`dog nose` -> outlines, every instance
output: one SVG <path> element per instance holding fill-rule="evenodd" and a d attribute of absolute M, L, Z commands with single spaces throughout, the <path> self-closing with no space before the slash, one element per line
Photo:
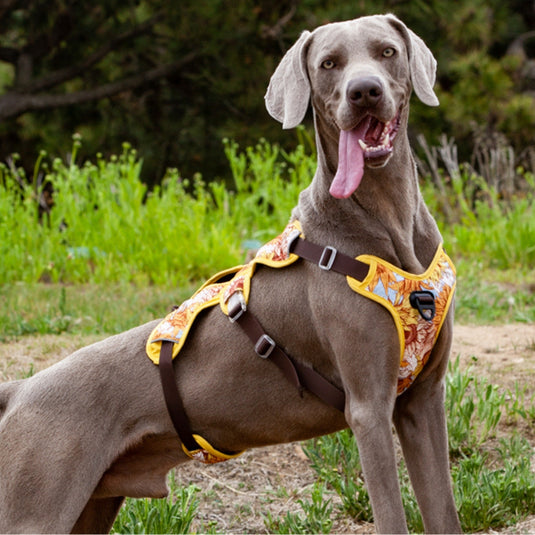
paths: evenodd
<path fill-rule="evenodd" d="M 380 78 L 376 76 L 367 76 L 365 77 L 355 78 L 349 81 L 346 90 L 346 95 L 349 102 L 355 106 L 362 107 L 373 107 L 377 105 L 383 96 L 384 90 L 383 84 Z"/>

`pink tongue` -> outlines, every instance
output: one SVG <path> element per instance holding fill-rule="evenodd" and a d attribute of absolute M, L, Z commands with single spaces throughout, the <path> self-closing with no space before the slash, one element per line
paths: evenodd
<path fill-rule="evenodd" d="M 329 190 L 331 195 L 336 198 L 347 198 L 354 193 L 360 184 L 364 170 L 364 152 L 358 141 L 363 138 L 369 126 L 369 121 L 363 120 L 355 129 L 348 131 L 341 130 L 339 140 L 339 157 L 338 168 Z"/>

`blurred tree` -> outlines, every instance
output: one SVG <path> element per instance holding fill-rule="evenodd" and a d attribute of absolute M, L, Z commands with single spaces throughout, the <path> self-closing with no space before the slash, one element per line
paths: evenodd
<path fill-rule="evenodd" d="M 155 178 L 159 178 L 167 165 L 178 165 L 188 173 L 201 169 L 215 171 L 213 152 L 218 151 L 222 157 L 221 136 L 232 134 L 249 140 L 262 134 L 261 120 L 266 118 L 262 96 L 268 77 L 268 64 L 273 64 L 271 57 L 280 55 L 280 33 L 297 10 L 293 1 L 266 2 L 211 0 L 168 2 L 149 0 L 122 2 L 116 0 L 88 3 L 71 0 L 3 0 L 0 4 L 0 60 L 12 67 L 4 72 L 4 94 L 0 96 L 0 136 L 3 158 L 11 151 L 35 153 L 36 146 L 56 152 L 64 150 L 73 131 L 81 132 L 88 151 L 117 149 L 125 138 L 139 146 Z"/>
<path fill-rule="evenodd" d="M 72 132 L 82 133 L 86 152 L 117 152 L 125 139 L 138 148 L 145 161 L 145 180 L 158 181 L 168 166 L 178 167 L 185 176 L 201 170 L 207 178 L 223 174 L 227 168 L 220 141 L 225 135 L 245 144 L 254 143 L 260 136 L 289 145 L 295 143 L 295 135 L 268 118 L 262 99 L 270 77 L 279 60 L 303 29 L 312 29 L 320 24 L 381 12 L 394 12 L 428 43 L 439 61 L 438 93 L 444 106 L 432 111 L 414 100 L 411 128 L 431 137 L 445 131 L 468 139 L 474 123 L 503 131 L 519 145 L 533 142 L 534 105 L 533 100 L 535 41 L 531 33 L 535 19 L 534 3 L 523 0 L 459 0 L 454 9 L 448 0 L 183 0 L 168 3 L 162 0 L 97 0 L 91 3 L 70 0 L 0 0 L 0 160 L 17 151 L 29 168 L 40 148 L 59 155 L 69 147 Z"/>

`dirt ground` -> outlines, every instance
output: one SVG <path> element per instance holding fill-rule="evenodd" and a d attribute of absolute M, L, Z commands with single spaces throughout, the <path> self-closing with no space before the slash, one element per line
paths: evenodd
<path fill-rule="evenodd" d="M 200 509 L 192 529 L 203 532 L 209 530 L 212 525 L 218 533 L 266 533 L 264 518 L 269 513 L 277 519 L 289 512 L 303 513 L 298 500 L 309 496 L 316 478 L 299 444 L 289 444 L 249 451 L 233 461 L 213 466 L 191 463 L 176 473 L 178 484 L 194 484 L 200 488 Z M 452 358 L 459 356 L 463 367 L 472 366 L 473 373 L 486 377 L 492 382 L 505 388 L 512 388 L 516 382 L 535 394 L 535 325 L 511 324 L 499 326 L 456 326 Z M 38 371 L 59 360 L 77 348 L 97 340 L 96 336 L 84 337 L 68 335 L 57 336 L 47 335 L 38 337 L 26 337 L 0 345 L 0 380 L 5 381 Z M 373 525 L 357 523 L 350 518 L 338 515 L 332 533 L 373 533 Z M 510 533 L 535 533 L 535 516 L 506 531 Z M 335 509 L 338 502 L 337 495 L 329 494 Z"/>

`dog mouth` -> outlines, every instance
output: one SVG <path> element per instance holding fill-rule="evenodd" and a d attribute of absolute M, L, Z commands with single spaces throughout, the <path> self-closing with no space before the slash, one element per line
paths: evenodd
<path fill-rule="evenodd" d="M 387 122 L 383 122 L 371 115 L 367 115 L 351 130 L 340 130 L 338 153 L 338 168 L 329 190 L 332 196 L 336 198 L 347 198 L 353 194 L 360 184 L 364 173 L 364 166 L 372 167 L 380 167 L 385 165 L 393 151 L 393 143 L 400 126 L 401 108 L 395 117 Z"/>
<path fill-rule="evenodd" d="M 397 112 L 399 113 L 391 120 L 385 123 L 376 118 L 368 115 L 356 128 L 360 130 L 363 122 L 365 123 L 366 131 L 363 137 L 357 140 L 364 153 L 364 159 L 372 159 L 386 156 L 393 152 L 393 142 L 399 129 L 401 112 Z"/>

